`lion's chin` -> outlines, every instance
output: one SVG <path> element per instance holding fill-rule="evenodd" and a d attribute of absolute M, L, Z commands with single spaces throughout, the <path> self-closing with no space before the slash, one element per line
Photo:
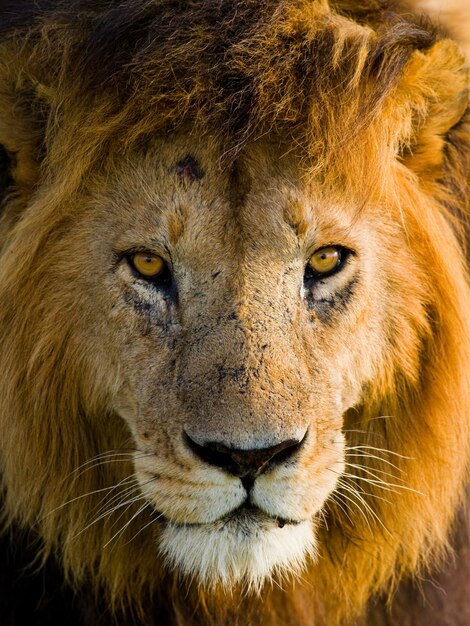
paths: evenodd
<path fill-rule="evenodd" d="M 241 511 L 235 515 L 212 523 L 195 525 L 181 525 L 167 522 L 160 538 L 160 549 L 167 562 L 173 569 L 198 580 L 205 587 L 211 589 L 221 586 L 227 590 L 239 585 L 251 591 L 259 592 L 264 584 L 274 576 L 281 578 L 288 575 L 298 575 L 304 566 L 308 555 L 313 557 L 316 546 L 313 522 L 309 520 L 294 524 L 290 523 L 283 524 L 259 512 Z"/>

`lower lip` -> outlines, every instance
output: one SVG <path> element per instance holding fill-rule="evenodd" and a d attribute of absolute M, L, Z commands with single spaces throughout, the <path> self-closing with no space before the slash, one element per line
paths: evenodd
<path fill-rule="evenodd" d="M 271 516 L 259 509 L 248 504 L 245 504 L 229 514 L 224 518 L 227 522 L 239 521 L 241 524 L 245 521 L 254 522 L 275 522 L 280 529 L 287 525 L 299 525 L 299 521 Z"/>
<path fill-rule="evenodd" d="M 186 527 L 193 527 L 204 526 L 219 522 L 232 523 L 238 523 L 242 524 L 247 522 L 256 523 L 268 522 L 275 523 L 280 528 L 287 526 L 292 526 L 299 525 L 302 521 L 293 520 L 279 517 L 275 517 L 267 514 L 260 509 L 249 504 L 244 504 L 218 520 L 214 522 L 208 522 L 176 523 L 166 516 L 159 514 L 157 521 L 161 523 L 170 523 L 175 526 Z"/>

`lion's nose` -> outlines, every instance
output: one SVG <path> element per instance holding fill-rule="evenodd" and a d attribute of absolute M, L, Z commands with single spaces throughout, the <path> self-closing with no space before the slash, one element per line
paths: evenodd
<path fill-rule="evenodd" d="M 297 453 L 306 438 L 306 433 L 301 440 L 295 439 L 289 439 L 270 447 L 255 449 L 235 449 L 218 442 L 208 442 L 201 445 L 194 441 L 188 434 L 184 432 L 184 438 L 189 448 L 202 460 L 225 471 L 241 478 L 245 486 L 251 484 L 255 478 L 272 467 L 285 461 Z"/>

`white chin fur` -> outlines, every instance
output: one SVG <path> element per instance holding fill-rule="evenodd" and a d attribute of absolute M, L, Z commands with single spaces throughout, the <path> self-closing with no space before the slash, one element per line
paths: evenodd
<path fill-rule="evenodd" d="M 240 584 L 252 591 L 260 591 L 264 583 L 276 575 L 281 577 L 291 574 L 299 574 L 305 563 L 306 555 L 315 553 L 315 538 L 311 520 L 294 525 L 288 524 L 280 528 L 276 521 L 266 517 L 250 513 L 230 519 L 202 525 L 176 525 L 169 522 L 160 537 L 160 550 L 171 567 L 184 574 L 197 579 L 206 587 L 212 588 L 222 585 L 225 589 Z"/>

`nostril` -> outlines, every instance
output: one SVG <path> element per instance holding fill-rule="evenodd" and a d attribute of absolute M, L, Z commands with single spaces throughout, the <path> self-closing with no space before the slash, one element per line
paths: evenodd
<path fill-rule="evenodd" d="M 200 459 L 209 464 L 223 468 L 230 472 L 236 469 L 236 465 L 229 454 L 225 450 L 225 446 L 215 443 L 210 443 L 201 445 L 196 442 L 184 431 L 183 435 L 185 442 L 188 446 Z"/>
<path fill-rule="evenodd" d="M 306 434 L 301 440 L 295 439 L 289 439 L 271 447 L 250 449 L 237 449 L 218 442 L 207 442 L 202 445 L 194 441 L 187 433 L 183 431 L 183 438 L 190 449 L 203 461 L 241 478 L 248 477 L 255 478 L 262 473 L 276 465 L 280 464 L 296 454 L 305 440 Z"/>

